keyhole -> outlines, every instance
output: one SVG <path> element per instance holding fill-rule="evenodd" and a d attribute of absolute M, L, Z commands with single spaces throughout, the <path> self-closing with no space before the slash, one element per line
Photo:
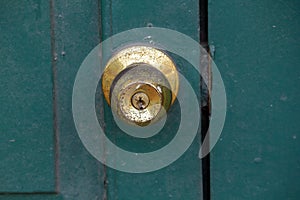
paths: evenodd
<path fill-rule="evenodd" d="M 149 102 L 149 98 L 146 94 L 142 92 L 139 92 L 135 94 L 132 97 L 131 102 L 134 107 L 139 110 L 143 110 L 148 107 Z"/>
<path fill-rule="evenodd" d="M 142 97 L 139 97 L 138 104 L 139 109 L 142 110 L 145 108 L 145 103 L 142 99 Z"/>

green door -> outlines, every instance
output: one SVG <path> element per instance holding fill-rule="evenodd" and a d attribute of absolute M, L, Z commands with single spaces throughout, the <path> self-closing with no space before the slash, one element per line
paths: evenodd
<path fill-rule="evenodd" d="M 165 168 L 147 173 L 138 174 L 122 172 L 105 166 L 91 155 L 85 148 L 79 138 L 75 126 L 72 113 L 72 97 L 73 87 L 77 71 L 85 58 L 96 45 L 114 34 L 134 28 L 143 27 L 163 27 L 179 31 L 199 42 L 199 1 L 142 1 L 52 1 L 24 1 L 17 2 L 7 1 L 1 3 L 1 107 L 1 182 L 0 186 L 1 198 L 8 199 L 132 199 L 202 199 L 202 172 L 201 161 L 198 157 L 200 138 L 199 132 L 188 150 L 177 160 Z M 143 152 L 159 149 L 171 141 L 178 126 L 174 126 L 175 122 L 181 119 L 176 115 L 179 108 L 178 102 L 172 109 L 167 124 L 160 134 L 147 140 L 141 140 L 126 136 L 116 127 L 111 115 L 110 108 L 105 101 L 99 100 L 95 105 L 100 113 L 99 122 L 105 126 L 106 133 L 111 141 L 122 148 L 126 148 L 132 151 Z M 174 60 L 184 75 L 188 76 L 196 94 L 200 99 L 200 77 L 193 71 L 188 62 L 174 55 Z M 171 10 L 170 4 L 174 5 Z"/>
<path fill-rule="evenodd" d="M 0 112 L 1 117 L 0 128 L 0 193 L 3 194 L 31 193 L 37 191 L 41 193 L 54 193 L 55 189 L 55 155 L 53 111 L 53 96 L 52 91 L 53 87 L 51 57 L 51 44 L 49 24 L 50 24 L 50 9 L 48 3 L 18 1 L 20 2 L 6 1 L 2 1 L 0 8 L 1 30 L 0 67 L 0 80 L 1 84 L 0 89 L 1 93 L 0 98 L 1 105 Z"/>
<path fill-rule="evenodd" d="M 299 107 L 300 97 L 299 93 L 300 79 L 299 65 L 300 61 L 300 24 L 299 1 L 295 0 L 281 1 L 262 0 L 247 1 L 239 0 L 231 1 L 213 0 L 209 6 L 209 34 L 210 44 L 215 46 L 214 60 L 222 75 L 226 89 L 228 109 L 225 125 L 220 139 L 211 153 L 211 183 L 212 199 L 288 199 L 295 200 L 300 198 L 300 174 Z"/>
<path fill-rule="evenodd" d="M 0 76 L 1 84 L 0 89 L 1 93 L 0 154 L 0 199 L 94 199 L 102 196 L 103 191 L 102 187 L 103 181 L 102 165 L 93 159 L 83 148 L 73 127 L 72 117 L 69 111 L 69 95 L 67 87 L 73 81 L 59 70 L 63 70 L 68 74 L 65 65 L 65 61 L 57 56 L 58 49 L 61 57 L 62 47 L 56 47 L 65 32 L 63 28 L 57 33 L 57 28 L 60 23 L 58 14 L 60 7 L 53 1 L 38 1 L 2 1 L 0 6 L 1 32 L 1 71 Z M 98 16 L 97 3 L 82 3 L 85 12 L 79 17 L 83 20 L 95 21 L 89 32 L 94 34 L 96 38 L 90 38 L 81 43 L 90 47 L 96 44 L 98 40 L 97 25 Z M 76 12 L 73 8 L 69 7 L 65 12 Z M 74 8 L 79 6 L 80 2 L 74 2 Z M 85 26 L 79 22 L 75 22 L 79 26 Z M 66 6 L 62 1 L 60 6 Z M 74 54 L 73 58 L 78 57 Z"/>
<path fill-rule="evenodd" d="M 134 0 L 88 0 L 60 1 L 56 0 L 44 1 L 40 0 L 14 1 L 3 0 L 0 4 L 0 106 L 0 199 L 55 199 L 86 200 L 93 199 L 148 200 L 184 199 L 188 200 L 231 199 L 299 199 L 300 172 L 299 111 L 298 105 L 300 98 L 298 90 L 300 75 L 298 67 L 300 46 L 299 2 L 295 0 L 279 1 L 263 0 L 259 1 L 183 0 Z M 208 43 L 214 61 L 219 70 L 224 82 L 227 98 L 227 116 L 222 134 L 211 153 L 203 159 L 199 159 L 199 149 L 206 132 L 210 115 L 205 84 L 197 71 L 188 61 L 173 53 L 167 52 L 177 66 L 179 72 L 187 79 L 200 103 L 201 113 L 201 125 L 193 142 L 180 158 L 163 168 L 145 173 L 131 173 L 123 172 L 107 166 L 93 157 L 85 147 L 77 133 L 73 116 L 72 105 L 73 88 L 77 73 L 83 61 L 99 43 L 118 33 L 140 27 L 161 27 L 177 31 L 188 36 L 208 49 Z M 157 150 L 168 144 L 175 138 L 180 122 L 180 106 L 177 100 L 170 110 L 164 128 L 156 135 L 147 139 L 134 138 L 124 133 L 117 125 L 111 113 L 111 109 L 103 98 L 100 82 L 95 97 L 95 108 L 98 120 L 106 135 L 113 144 L 128 151 L 145 153 Z M 214 81 L 214 74 L 210 74 L 210 65 L 204 64 L 203 68 L 210 81 Z M 118 159 L 117 154 L 106 157 L 110 160 Z M 192 125 L 200 122 L 189 119 Z M 150 39 L 149 45 L 158 45 Z"/>

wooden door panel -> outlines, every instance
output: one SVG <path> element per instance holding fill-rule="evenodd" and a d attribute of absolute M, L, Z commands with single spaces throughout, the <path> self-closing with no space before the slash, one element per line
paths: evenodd
<path fill-rule="evenodd" d="M 0 52 L 0 100 L 1 104 L 0 113 L 1 117 L 0 126 L 0 193 L 12 193 L 51 192 L 55 192 L 55 154 L 53 112 L 53 83 L 51 59 L 50 16 L 50 12 L 49 3 L 45 1 L 1 1 L 0 12 L 1 27 L 0 38 L 1 43 Z"/>
<path fill-rule="evenodd" d="M 269 0 L 257 1 L 229 1 L 215 0 L 209 7 L 209 35 L 210 43 L 215 46 L 215 55 L 214 60 L 222 74 L 227 93 L 228 108 L 226 121 L 221 138 L 213 150 L 211 156 L 212 184 L 212 199 L 299 199 L 300 168 L 299 115 L 300 111 L 298 106 L 300 99 L 299 91 L 300 75 L 299 67 L 300 59 L 299 54 L 300 16 L 298 11 L 300 7 L 299 1 L 273 1 Z"/>
<path fill-rule="evenodd" d="M 108 199 L 158 199 L 202 199 L 202 182 L 201 161 L 198 157 L 200 139 L 199 133 L 194 142 L 185 154 L 175 162 L 164 168 L 153 172 L 141 174 L 134 174 L 126 173 L 107 168 L 107 195 Z M 101 9 L 102 29 L 102 39 L 107 39 L 108 37 L 123 31 L 141 27 L 158 27 L 167 28 L 181 32 L 193 38 L 194 40 L 199 41 L 199 2 L 194 0 L 190 1 L 179 0 L 155 1 L 148 0 L 138 1 L 110 0 L 112 1 L 102 1 Z M 122 148 L 136 152 L 150 151 L 159 147 L 151 148 L 156 145 L 160 147 L 164 146 L 173 138 L 171 134 L 176 133 L 179 123 L 180 109 L 171 109 L 168 114 L 172 121 L 166 125 L 160 135 L 156 136 L 151 139 L 142 141 L 134 138 L 125 136 L 113 121 L 110 108 L 106 104 L 104 99 L 104 121 L 106 133 L 115 144 Z M 194 87 L 195 91 L 199 98 L 200 88 L 200 77 L 190 64 L 175 55 L 170 54 L 180 71 Z"/>

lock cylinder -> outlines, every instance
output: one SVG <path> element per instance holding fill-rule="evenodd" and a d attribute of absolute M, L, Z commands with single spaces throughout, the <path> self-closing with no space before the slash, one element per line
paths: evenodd
<path fill-rule="evenodd" d="M 139 63 L 129 67 L 122 75 L 117 78 L 111 90 L 111 106 L 115 113 L 117 113 L 122 119 L 131 121 L 139 125 L 145 125 L 152 121 L 158 119 L 165 114 L 166 110 L 170 107 L 172 96 L 169 83 L 162 73 L 153 67 L 143 63 Z"/>

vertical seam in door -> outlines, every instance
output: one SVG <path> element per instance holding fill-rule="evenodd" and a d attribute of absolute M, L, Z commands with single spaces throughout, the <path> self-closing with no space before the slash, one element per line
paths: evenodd
<path fill-rule="evenodd" d="M 52 81 L 53 89 L 52 87 L 53 108 L 54 138 L 54 149 L 55 169 L 55 189 L 56 193 L 59 193 L 60 188 L 59 179 L 59 133 L 57 115 L 58 114 L 57 109 L 57 97 L 56 90 L 57 92 L 56 81 L 57 74 L 56 71 L 56 62 L 54 58 L 55 56 L 55 25 L 54 4 L 54 0 L 50 0 L 50 26 L 51 32 L 50 30 L 51 38 L 51 53 L 52 73 Z"/>
<path fill-rule="evenodd" d="M 110 28 L 110 38 L 113 34 L 113 28 L 111 27 L 113 27 L 112 12 L 112 0 L 109 0 L 109 10 L 110 14 L 109 12 L 110 18 L 109 17 L 110 20 L 110 24 L 109 22 Z"/>
<path fill-rule="evenodd" d="M 208 36 L 208 0 L 199 0 L 199 10 L 200 32 L 200 43 L 203 48 L 209 53 Z M 203 200 L 209 200 L 211 199 L 210 178 L 210 154 L 209 154 L 203 158 L 202 159 L 202 182 Z M 201 143 L 203 142 L 204 138 L 209 136 L 209 128 L 210 106 L 210 101 L 209 96 L 208 94 L 205 98 L 204 102 L 206 102 L 205 106 L 201 100 Z M 207 73 L 208 81 L 212 80 L 211 79 L 210 76 L 211 76 L 209 63 L 210 63 L 209 57 L 206 57 L 207 61 L 202 63 L 204 63 L 208 66 L 205 66 L 205 73 Z M 201 77 L 200 87 L 201 89 L 201 96 L 206 94 L 202 92 L 204 88 L 210 88 L 210 82 L 206 85 L 202 79 Z"/>
<path fill-rule="evenodd" d="M 99 189 L 103 189 L 103 190 L 102 200 L 107 200 L 107 169 L 106 165 L 101 163 L 101 168 L 99 168 L 99 172 L 100 178 L 102 173 L 102 184 L 103 188 L 102 187 Z M 98 0 L 98 25 L 99 41 L 101 42 L 103 41 L 102 18 L 102 5 L 101 1 L 103 0 Z M 101 105 L 100 108 L 100 125 L 104 131 L 105 129 L 104 114 L 103 99 L 101 98 L 100 97 L 99 101 Z M 105 145 L 103 145 L 104 147 L 105 149 Z M 100 91 L 101 93 L 103 92 L 101 91 Z M 102 172 L 101 170 L 102 168 Z"/>
<path fill-rule="evenodd" d="M 200 24 L 200 43 L 207 51 L 208 49 L 208 0 L 199 0 L 199 4 L 200 11 L 199 15 L 200 19 L 199 18 Z"/>

